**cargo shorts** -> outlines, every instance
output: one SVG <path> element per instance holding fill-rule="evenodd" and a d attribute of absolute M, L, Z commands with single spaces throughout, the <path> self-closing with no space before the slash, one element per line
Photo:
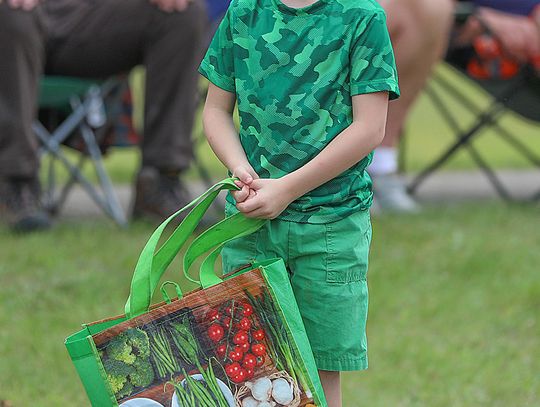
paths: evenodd
<path fill-rule="evenodd" d="M 289 273 L 292 286 L 314 355 L 318 370 L 341 371 L 365 370 L 368 366 L 366 328 L 368 308 L 368 292 L 367 279 L 369 248 L 371 243 L 372 231 L 369 210 L 355 213 L 343 219 L 331 223 L 319 224 L 299 223 L 275 219 L 268 222 L 258 231 L 248 236 L 229 242 L 222 251 L 223 271 L 228 273 L 245 265 L 276 257 L 284 259 Z"/>

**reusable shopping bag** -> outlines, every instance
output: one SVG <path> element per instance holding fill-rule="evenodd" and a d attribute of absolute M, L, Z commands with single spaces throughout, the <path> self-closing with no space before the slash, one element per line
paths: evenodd
<path fill-rule="evenodd" d="M 67 338 L 65 344 L 93 406 L 153 407 L 188 407 L 312 406 L 325 407 L 326 403 L 311 350 L 283 260 L 273 259 L 250 265 L 227 276 L 215 275 L 214 265 L 224 244 L 233 239 L 255 232 L 266 221 L 246 218 L 239 213 L 216 223 L 191 241 L 183 255 L 183 271 L 187 279 L 197 284 L 198 288 L 186 294 L 179 284 L 169 281 L 160 286 L 166 302 L 151 306 L 151 300 L 165 270 L 191 236 L 206 211 L 221 189 L 238 189 L 230 178 L 215 185 L 197 199 L 162 223 L 152 235 L 140 255 L 132 280 L 124 315 L 84 325 L 82 330 Z M 193 208 L 162 246 L 157 250 L 158 243 L 167 224 L 182 211 Z M 175 288 L 178 297 L 171 300 L 167 294 L 167 284 Z M 189 271 L 198 259 L 203 261 L 195 273 Z"/>

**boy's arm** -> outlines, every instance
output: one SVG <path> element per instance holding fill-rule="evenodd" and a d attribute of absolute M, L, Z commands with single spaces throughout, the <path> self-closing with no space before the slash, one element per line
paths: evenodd
<path fill-rule="evenodd" d="M 221 162 L 237 177 L 242 181 L 242 184 L 237 184 L 243 189 L 232 194 L 237 202 L 241 202 L 249 196 L 249 189 L 245 184 L 249 184 L 258 177 L 249 162 L 239 140 L 238 132 L 233 121 L 233 111 L 236 100 L 235 94 L 224 90 L 211 83 L 210 82 L 206 101 L 203 112 L 203 120 L 204 130 L 208 141 L 212 149 Z"/>
<path fill-rule="evenodd" d="M 274 219 L 293 201 L 328 181 L 336 177 L 357 163 L 379 145 L 384 137 L 388 104 L 388 92 L 378 92 L 353 96 L 353 123 L 344 130 L 315 157 L 301 168 L 279 179 L 257 179 L 250 184 L 250 188 L 256 191 L 256 195 L 243 202 L 237 204 L 238 209 L 249 217 Z"/>

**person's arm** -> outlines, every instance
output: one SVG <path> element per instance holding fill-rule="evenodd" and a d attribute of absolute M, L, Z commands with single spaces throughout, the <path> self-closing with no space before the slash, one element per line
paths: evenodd
<path fill-rule="evenodd" d="M 250 164 L 247 158 L 239 139 L 239 136 L 233 121 L 233 111 L 236 100 L 235 94 L 224 90 L 213 84 L 209 83 L 208 93 L 203 112 L 203 124 L 205 133 L 209 144 L 220 161 L 231 171 L 233 175 L 239 178 L 243 182 L 238 184 L 243 190 L 232 193 L 237 202 L 243 202 L 249 195 L 249 189 L 247 186 L 258 176 Z"/>
<path fill-rule="evenodd" d="M 353 96 L 353 123 L 345 129 L 314 158 L 302 167 L 297 170 L 278 179 L 256 179 L 248 186 L 255 191 L 255 195 L 236 205 L 239 210 L 249 217 L 272 219 L 278 216 L 293 201 L 328 181 L 336 177 L 357 163 L 379 145 L 384 137 L 388 105 L 388 92 L 379 92 Z"/>
<path fill-rule="evenodd" d="M 533 17 L 510 14 L 487 7 L 478 7 L 475 14 L 469 18 L 463 26 L 457 31 L 457 35 L 455 39 L 455 44 L 459 46 L 471 44 L 478 36 L 484 33 L 486 27 L 490 32 L 500 43 L 505 53 L 512 58 L 519 61 L 526 61 L 540 53 L 540 27 L 535 22 Z"/>

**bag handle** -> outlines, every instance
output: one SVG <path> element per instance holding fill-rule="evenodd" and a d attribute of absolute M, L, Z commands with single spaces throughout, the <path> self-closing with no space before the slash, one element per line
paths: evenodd
<path fill-rule="evenodd" d="M 215 184 L 199 197 L 169 217 L 156 229 L 147 242 L 139 257 L 131 282 L 129 296 L 125 305 L 125 314 L 129 319 L 146 312 L 149 308 L 153 294 L 164 272 L 187 240 L 192 234 L 209 207 L 222 189 L 238 190 L 234 178 L 228 178 Z M 193 208 L 160 248 L 156 252 L 156 248 L 166 226 L 181 213 L 190 208 Z"/>
<path fill-rule="evenodd" d="M 200 284 L 203 289 L 221 283 L 222 279 L 217 276 L 214 271 L 214 265 L 224 245 L 233 240 L 253 233 L 262 227 L 268 221 L 264 219 L 247 218 L 241 213 L 237 213 L 229 217 L 214 225 L 198 236 L 188 247 L 184 255 L 183 268 L 184 274 L 187 279 L 195 283 Z M 199 272 L 199 280 L 194 279 L 190 274 L 189 270 L 198 257 L 213 249 L 213 251 L 204 259 Z"/>

